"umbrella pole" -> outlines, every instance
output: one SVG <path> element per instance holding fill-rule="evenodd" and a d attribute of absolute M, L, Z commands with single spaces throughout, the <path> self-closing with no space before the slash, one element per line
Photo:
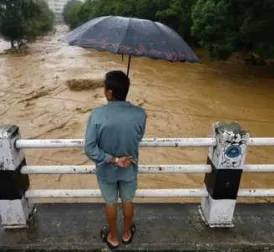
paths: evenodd
<path fill-rule="evenodd" d="M 128 65 L 127 72 L 127 76 L 129 76 L 130 69 L 131 61 L 131 55 L 129 55 Z"/>

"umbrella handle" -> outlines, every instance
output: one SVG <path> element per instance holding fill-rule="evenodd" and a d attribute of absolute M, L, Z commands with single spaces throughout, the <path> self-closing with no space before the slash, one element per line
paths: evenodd
<path fill-rule="evenodd" d="M 130 69 L 131 63 L 131 56 L 133 55 L 129 55 L 128 65 L 127 70 L 127 76 L 129 76 Z"/>

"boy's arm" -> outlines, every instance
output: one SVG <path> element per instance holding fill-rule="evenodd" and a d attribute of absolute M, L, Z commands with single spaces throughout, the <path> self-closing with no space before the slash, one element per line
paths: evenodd
<path fill-rule="evenodd" d="M 85 142 L 84 149 L 85 153 L 89 158 L 90 159 L 100 165 L 108 163 L 115 163 L 115 159 L 116 158 L 111 155 L 104 152 L 98 145 L 97 133 L 96 124 L 94 119 L 94 115 L 90 116 L 87 127 L 85 137 Z"/>

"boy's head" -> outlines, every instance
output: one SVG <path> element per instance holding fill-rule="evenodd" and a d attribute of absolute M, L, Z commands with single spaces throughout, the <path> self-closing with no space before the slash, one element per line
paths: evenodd
<path fill-rule="evenodd" d="M 110 101 L 125 101 L 129 90 L 130 84 L 130 80 L 126 74 L 124 72 L 120 71 L 111 71 L 106 74 L 105 81 L 105 95 L 107 100 Z"/>

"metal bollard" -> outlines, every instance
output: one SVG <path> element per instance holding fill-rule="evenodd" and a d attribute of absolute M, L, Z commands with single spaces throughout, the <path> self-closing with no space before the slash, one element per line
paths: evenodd
<path fill-rule="evenodd" d="M 200 213 L 205 223 L 211 227 L 233 227 L 233 216 L 243 168 L 245 160 L 248 140 L 249 140 L 249 135 L 246 131 L 242 129 L 240 125 L 236 123 L 224 124 L 226 123 L 215 123 L 213 126 L 214 137 L 216 138 L 217 145 L 209 148 L 209 151 L 207 163 L 212 166 L 212 173 L 206 174 L 205 176 L 204 183 L 209 195 L 206 197 L 202 198 Z"/>
<path fill-rule="evenodd" d="M 18 126 L 6 125 L 0 125 L 0 211 L 2 226 L 6 229 L 19 228 L 23 228 L 27 227 L 27 222 L 33 210 L 33 206 L 24 196 L 26 191 L 29 187 L 29 179 L 28 175 L 24 175 L 20 173 L 21 168 L 26 164 L 25 157 L 23 151 L 15 148 L 15 141 L 20 138 L 20 134 Z"/>

